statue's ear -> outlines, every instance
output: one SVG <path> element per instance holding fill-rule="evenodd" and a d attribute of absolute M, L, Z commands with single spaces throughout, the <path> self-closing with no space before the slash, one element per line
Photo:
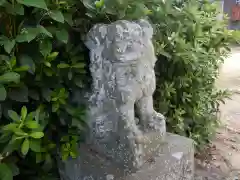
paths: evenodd
<path fill-rule="evenodd" d="M 107 25 L 102 24 L 98 24 L 96 25 L 92 28 L 91 29 L 87 35 L 86 39 L 85 44 L 89 49 L 94 49 L 100 46 L 103 42 L 106 36 L 107 32 Z"/>
<path fill-rule="evenodd" d="M 153 30 L 152 25 L 146 20 L 142 19 L 138 21 L 138 23 L 142 28 L 143 29 L 144 37 L 151 39 L 153 35 Z"/>

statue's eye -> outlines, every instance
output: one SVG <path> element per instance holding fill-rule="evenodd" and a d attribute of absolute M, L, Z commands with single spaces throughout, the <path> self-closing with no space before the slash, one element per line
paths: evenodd
<path fill-rule="evenodd" d="M 117 51 L 119 53 L 121 53 L 121 48 L 117 48 L 116 52 Z"/>

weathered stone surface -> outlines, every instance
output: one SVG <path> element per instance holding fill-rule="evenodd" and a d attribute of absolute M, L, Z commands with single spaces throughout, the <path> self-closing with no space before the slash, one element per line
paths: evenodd
<path fill-rule="evenodd" d="M 154 111 L 153 106 L 153 100 L 152 96 L 155 89 L 155 78 L 154 67 L 156 59 L 152 42 L 153 29 L 147 21 L 141 20 L 133 22 L 122 20 L 108 25 L 100 24 L 94 26 L 88 34 L 86 44 L 90 51 L 90 69 L 93 80 L 93 84 L 90 99 L 88 119 L 89 127 L 88 142 L 90 148 L 107 157 L 113 159 L 117 162 L 127 166 L 139 167 L 143 164 L 144 150 L 145 144 L 141 142 L 145 132 L 159 132 L 159 136 L 163 139 L 166 131 L 165 122 L 165 118 L 161 114 Z"/>
<path fill-rule="evenodd" d="M 64 172 L 64 180 L 193 180 L 194 168 L 194 150 L 193 141 L 189 139 L 179 136 L 171 134 L 166 135 L 166 143 L 160 143 L 161 146 L 155 147 L 154 151 L 149 150 L 149 155 L 141 168 L 137 170 L 126 167 L 124 168 L 120 165 L 111 160 L 104 157 L 95 152 L 89 150 L 89 148 L 82 146 L 81 151 L 81 157 L 76 160 L 68 161 L 64 168 L 68 168 L 68 175 Z"/>
<path fill-rule="evenodd" d="M 156 87 L 154 68 L 156 59 L 152 42 L 153 29 L 147 21 L 143 20 L 133 22 L 122 20 L 108 25 L 100 24 L 93 27 L 89 33 L 86 44 L 90 51 L 90 69 L 93 81 L 92 90 L 89 97 L 87 122 L 89 127 L 86 143 L 80 146 L 80 157 L 73 160 L 69 160 L 65 163 L 59 162 L 60 168 L 60 173 L 62 180 L 192 180 L 193 176 L 193 141 L 179 136 L 172 135 L 168 135 L 166 141 L 166 128 L 164 116 L 154 110 L 152 96 Z"/>

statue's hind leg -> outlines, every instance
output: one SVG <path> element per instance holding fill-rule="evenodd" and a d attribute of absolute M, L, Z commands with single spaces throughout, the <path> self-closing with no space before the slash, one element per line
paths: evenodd
<path fill-rule="evenodd" d="M 163 131 L 161 130 L 165 129 L 165 121 L 164 116 L 159 113 L 155 112 L 155 111 L 153 107 L 153 100 L 152 96 L 144 96 L 139 100 L 137 101 L 136 105 L 137 109 L 137 113 L 139 117 L 139 122 L 140 126 L 144 129 L 142 130 L 146 131 L 156 130 Z"/>
<path fill-rule="evenodd" d="M 120 133 L 120 143 L 122 143 L 126 145 L 130 150 L 130 156 L 128 164 L 136 168 L 140 167 L 142 165 L 143 161 L 143 149 L 142 145 L 138 141 L 139 137 L 142 137 L 142 133 L 141 131 L 136 124 L 135 118 L 134 107 L 134 101 L 130 101 L 126 103 L 124 103 L 119 107 L 120 117 L 118 124 L 119 124 L 118 130 Z"/>

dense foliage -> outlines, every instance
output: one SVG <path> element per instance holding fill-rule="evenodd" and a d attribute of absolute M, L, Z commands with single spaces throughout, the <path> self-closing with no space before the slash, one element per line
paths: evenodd
<path fill-rule="evenodd" d="M 70 156 L 75 157 L 77 152 L 77 142 L 84 123 L 84 107 L 78 106 L 72 102 L 72 95 L 75 89 L 81 89 L 85 83 L 84 80 L 86 75 L 85 64 L 85 54 L 87 53 L 82 43 L 81 38 L 74 25 L 73 18 L 78 12 L 73 1 L 41 0 L 0 0 L 0 20 L 1 24 L 0 31 L 0 98 L 1 102 L 0 107 L 1 111 L 0 154 L 0 180 L 9 180 L 15 177 L 21 179 L 46 179 L 52 176 L 53 168 L 56 168 L 56 157 L 60 154 L 64 160 Z"/>
<path fill-rule="evenodd" d="M 223 61 L 224 56 L 229 52 L 228 46 L 233 37 L 231 33 L 226 30 L 223 22 L 215 19 L 218 13 L 215 7 L 208 2 L 199 3 L 195 0 L 180 1 L 176 0 L 98 0 L 69 0 L 65 1 L 55 0 L 0 0 L 0 102 L 0 179 L 6 180 L 17 179 L 53 179 L 58 176 L 56 165 L 57 158 L 66 159 L 70 156 L 74 158 L 77 154 L 77 143 L 84 128 L 84 108 L 74 98 L 74 93 L 78 92 L 87 87 L 90 77 L 87 66 L 88 62 L 88 52 L 83 43 L 84 37 L 92 25 L 100 22 L 108 23 L 120 19 L 137 19 L 148 16 L 155 28 L 156 33 L 154 38 L 158 62 L 156 67 L 157 81 L 157 90 L 155 96 L 155 104 L 157 109 L 168 117 L 168 126 L 170 130 L 193 138 L 199 146 L 209 140 L 217 124 L 216 114 L 218 110 L 219 102 L 225 97 L 226 93 L 215 90 L 214 83 L 218 73 L 219 64 Z"/>
<path fill-rule="evenodd" d="M 239 36 L 237 32 L 227 30 L 227 20 L 219 18 L 222 13 L 218 3 L 212 3 L 207 0 L 200 1 L 196 0 L 165 0 L 133 1 L 129 0 L 117 1 L 105 1 L 101 0 L 91 4 L 94 1 L 89 0 L 86 6 L 91 17 L 98 20 L 107 19 L 108 21 L 120 19 L 136 19 L 147 16 L 154 26 L 155 32 L 154 40 L 158 61 L 156 67 L 157 83 L 157 87 L 155 95 L 155 106 L 158 111 L 163 113 L 167 118 L 168 130 L 194 139 L 198 148 L 202 148 L 214 136 L 216 128 L 219 123 L 218 115 L 220 102 L 224 102 L 224 99 L 228 97 L 229 93 L 225 91 L 220 91 L 215 88 L 215 82 L 218 75 L 218 71 L 220 66 L 230 51 L 229 45 L 235 42 Z M 113 7 L 119 7 L 114 9 Z"/>
<path fill-rule="evenodd" d="M 235 32 L 227 30 L 226 21 L 218 18 L 221 12 L 218 8 L 217 4 L 212 4 L 207 1 L 200 1 L 190 0 L 183 3 L 178 3 L 169 1 L 160 5 L 151 16 L 153 23 L 156 24 L 156 31 L 155 38 L 158 57 L 158 62 L 156 67 L 157 79 L 157 91 L 155 95 L 155 104 L 157 109 L 162 112 L 168 117 L 167 122 L 170 131 L 190 137 L 195 140 L 197 147 L 201 148 L 212 139 L 215 133 L 216 128 L 219 124 L 218 114 L 219 110 L 219 106 L 229 94 L 227 91 L 220 91 L 215 88 L 215 82 L 219 72 L 219 67 L 230 52 L 229 45 L 236 40 Z"/>

